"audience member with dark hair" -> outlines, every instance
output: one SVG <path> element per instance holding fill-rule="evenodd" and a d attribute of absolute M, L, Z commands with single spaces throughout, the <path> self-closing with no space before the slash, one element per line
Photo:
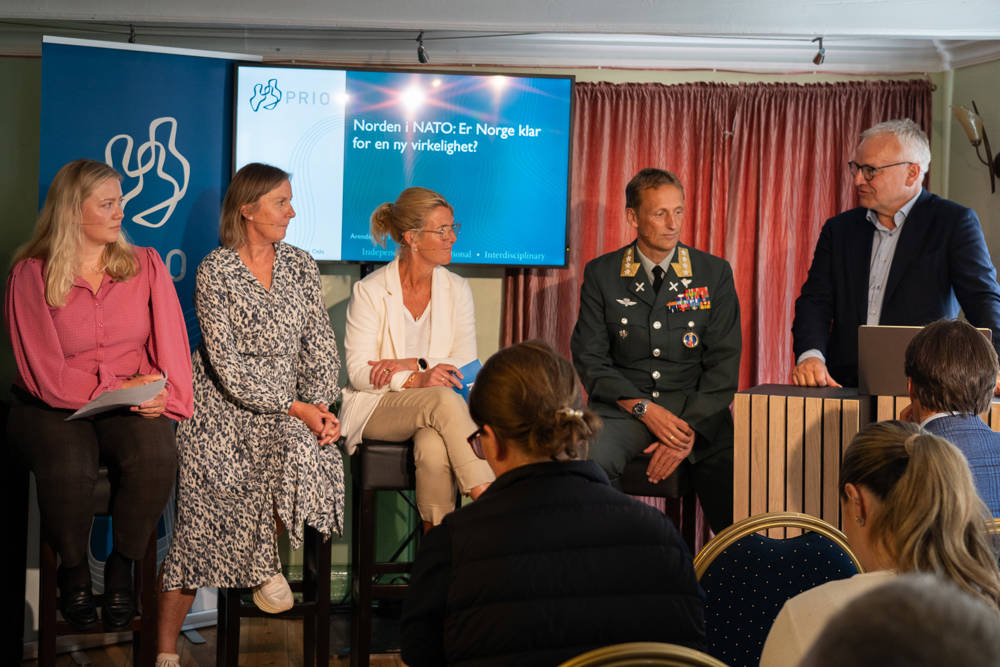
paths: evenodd
<path fill-rule="evenodd" d="M 402 658 L 413 667 L 450 664 L 477 665 L 552 665 L 596 647 L 630 641 L 662 641 L 704 649 L 704 607 L 688 551 L 669 519 L 612 488 L 598 464 L 585 460 L 588 445 L 601 426 L 598 416 L 580 406 L 579 381 L 570 364 L 544 343 L 537 341 L 510 346 L 491 357 L 480 371 L 470 397 L 470 412 L 478 429 L 468 438 L 473 450 L 487 461 L 498 477 L 476 502 L 449 515 L 425 537 L 413 571 L 403 617 Z"/>
<path fill-rule="evenodd" d="M 931 667 L 958 665 L 965 667 L 994 667 L 1000 664 L 1000 618 L 996 609 L 960 590 L 947 580 L 927 574 L 911 574 L 902 576 L 859 597 L 834 616 L 801 662 L 800 667 Z"/>
<path fill-rule="evenodd" d="M 996 609 L 1000 600 L 1000 571 L 987 529 L 988 511 L 976 492 L 966 459 L 955 446 L 909 422 L 890 421 L 867 425 L 855 437 L 844 455 L 839 482 L 844 531 L 865 572 L 844 580 L 831 581 L 790 599 L 779 613 L 763 648 L 761 667 L 796 665 L 832 616 L 858 596 L 892 579 L 897 573 L 918 572 L 932 573 L 950 580 L 961 589 Z"/>
<path fill-rule="evenodd" d="M 918 423 L 929 432 L 947 439 L 961 450 L 969 464 L 977 491 L 994 516 L 1000 516 L 1000 434 L 991 430 L 979 416 L 989 409 L 997 380 L 998 364 L 996 351 L 984 335 L 965 321 L 941 320 L 928 325 L 913 338 L 906 350 L 905 367 L 911 404 L 905 415 L 909 420 Z"/>

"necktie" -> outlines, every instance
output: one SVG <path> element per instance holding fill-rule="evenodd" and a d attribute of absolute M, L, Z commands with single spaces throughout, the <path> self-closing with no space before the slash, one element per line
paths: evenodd
<path fill-rule="evenodd" d="M 657 295 L 664 281 L 665 273 L 662 267 L 658 265 L 653 267 L 653 274 L 654 278 L 653 283 L 653 291 Z"/>

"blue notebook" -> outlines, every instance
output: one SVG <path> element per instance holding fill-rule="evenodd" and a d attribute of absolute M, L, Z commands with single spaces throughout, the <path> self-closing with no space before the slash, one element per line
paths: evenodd
<path fill-rule="evenodd" d="M 477 359 L 474 360 L 463 366 L 459 370 L 463 376 L 462 381 L 462 389 L 454 388 L 468 403 L 470 392 L 476 377 L 482 366 L 481 362 Z"/>

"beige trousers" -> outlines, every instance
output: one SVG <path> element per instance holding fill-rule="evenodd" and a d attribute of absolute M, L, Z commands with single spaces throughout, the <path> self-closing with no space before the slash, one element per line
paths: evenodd
<path fill-rule="evenodd" d="M 476 457 L 466 439 L 478 428 L 469 415 L 467 405 L 459 394 L 447 387 L 427 387 L 388 392 L 384 395 L 364 428 L 363 437 L 391 441 L 413 439 L 416 474 L 416 501 L 421 518 L 435 525 L 439 524 L 445 515 L 454 510 L 454 485 L 456 479 L 463 495 L 479 485 L 493 481 L 494 474 L 486 462 Z"/>

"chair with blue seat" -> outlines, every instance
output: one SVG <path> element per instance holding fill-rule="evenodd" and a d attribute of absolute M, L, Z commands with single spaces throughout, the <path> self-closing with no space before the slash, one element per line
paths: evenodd
<path fill-rule="evenodd" d="M 709 654 L 730 665 L 758 665 L 764 642 L 776 616 L 786 601 L 802 592 L 829 581 L 847 578 L 862 571 L 861 564 L 851 550 L 843 533 L 828 523 L 810 515 L 787 512 L 759 514 L 740 521 L 721 532 L 701 550 L 694 560 L 695 573 L 706 595 L 706 638 Z M 801 535 L 779 539 L 757 533 L 775 528 L 801 529 Z"/>

